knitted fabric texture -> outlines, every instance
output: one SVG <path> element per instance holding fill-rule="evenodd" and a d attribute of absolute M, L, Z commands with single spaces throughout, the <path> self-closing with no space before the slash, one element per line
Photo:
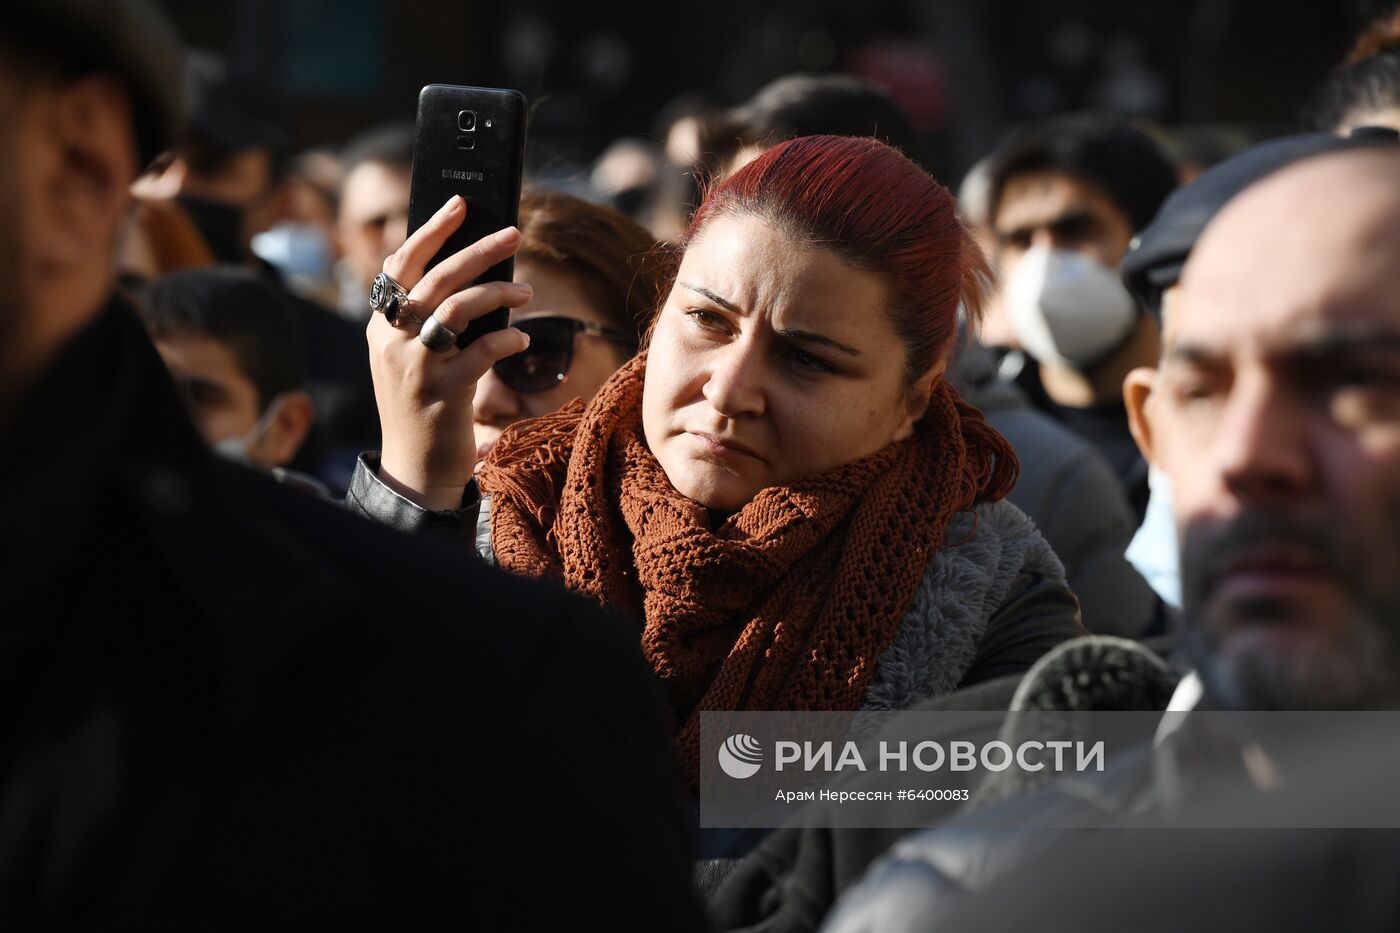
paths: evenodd
<path fill-rule="evenodd" d="M 837 469 L 764 489 L 715 528 L 706 508 L 676 491 L 644 441 L 641 414 L 646 357 L 641 353 L 612 376 L 586 408 L 576 402 L 551 415 L 513 425 L 499 438 L 480 473 L 481 488 L 492 497 L 492 544 L 499 566 L 516 573 L 552 578 L 639 622 L 642 650 L 668 691 L 679 722 L 678 751 L 692 783 L 697 780 L 700 710 L 853 710 L 861 707 L 881 652 L 888 646 L 953 517 L 977 503 L 1003 498 L 1014 484 L 1018 465 L 1010 445 L 943 381 L 911 438 Z"/>

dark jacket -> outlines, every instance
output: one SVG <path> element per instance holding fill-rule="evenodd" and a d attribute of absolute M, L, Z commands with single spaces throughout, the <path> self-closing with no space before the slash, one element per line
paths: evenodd
<path fill-rule="evenodd" d="M 7 522 L 0 589 L 0 928 L 217 928 L 362 926 L 464 930 L 505 909 L 511 928 L 560 929 L 593 923 L 633 929 L 703 929 L 689 881 L 689 851 L 669 747 L 666 708 L 627 627 L 571 596 L 485 568 L 466 548 L 392 532 L 212 456 L 200 442 L 138 320 L 116 302 L 65 347 L 0 437 L 0 483 Z"/>
<path fill-rule="evenodd" d="M 1008 498 L 1032 518 L 1063 564 L 1068 583 L 1080 602 L 1083 624 L 1091 633 L 1140 637 L 1148 632 L 1158 615 L 1158 601 L 1149 586 L 1124 556 L 1137 524 L 1113 470 L 1094 447 L 1054 419 L 1036 410 L 1014 384 L 997 377 L 991 354 L 978 344 L 966 344 L 959 350 L 951 379 L 967 402 L 981 409 L 989 423 L 1011 442 L 1022 465 L 1018 481 Z"/>
<path fill-rule="evenodd" d="M 1130 433 L 1126 408 L 1119 398 L 1085 408 L 1062 406 L 1050 398 L 1041 381 L 1039 364 L 1018 351 L 1003 359 L 1001 369 L 1005 373 L 1014 373 L 1014 382 L 1035 409 L 1072 431 L 1094 447 L 1117 476 L 1122 491 L 1131 510 L 1135 527 L 1143 521 L 1150 492 L 1148 481 L 1148 466 Z"/>

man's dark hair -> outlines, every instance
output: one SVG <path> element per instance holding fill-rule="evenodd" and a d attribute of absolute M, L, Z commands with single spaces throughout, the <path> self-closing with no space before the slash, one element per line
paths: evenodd
<path fill-rule="evenodd" d="M 727 113 L 720 133 L 721 141 L 737 149 L 747 145 L 771 146 L 791 138 L 819 135 L 874 137 L 899 149 L 912 159 L 918 160 L 918 139 L 907 115 L 889 93 L 873 84 L 847 75 L 828 74 L 822 75 L 795 74 L 780 78 L 763 87 L 749 101 Z"/>
<path fill-rule="evenodd" d="M 410 123 L 394 123 L 371 128 L 353 139 L 345 146 L 340 158 L 345 175 L 361 164 L 370 162 L 407 169 L 412 165 L 414 142 L 414 126 Z"/>
<path fill-rule="evenodd" d="M 1005 186 L 1014 176 L 1037 172 L 1060 172 L 1097 187 L 1127 216 L 1135 232 L 1150 222 L 1165 198 L 1177 185 L 1176 170 L 1159 144 L 1123 119 L 1108 115 L 1078 114 L 1056 118 L 1014 133 L 992 154 L 990 170 L 990 216 L 995 219 Z"/>
<path fill-rule="evenodd" d="M 230 266 L 183 270 L 168 275 L 147 286 L 137 297 L 143 318 L 154 339 L 180 333 L 192 333 L 208 337 L 230 348 L 242 372 L 256 387 L 260 409 L 266 407 L 278 394 L 303 388 L 305 378 L 301 326 L 293 309 L 277 288 L 252 271 Z"/>

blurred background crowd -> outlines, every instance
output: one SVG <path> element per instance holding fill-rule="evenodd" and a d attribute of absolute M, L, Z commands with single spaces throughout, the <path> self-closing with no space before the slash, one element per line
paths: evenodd
<path fill-rule="evenodd" d="M 1378 0 L 1293 5 L 1287 10 L 1256 0 L 1205 0 L 1185 5 L 1135 5 L 1099 0 L 1073 2 L 797 3 L 652 11 L 638 18 L 627 5 L 382 3 L 377 0 L 243 0 L 220 5 L 163 4 L 190 49 L 184 97 L 187 120 L 180 144 L 135 186 L 138 202 L 121 265 L 128 282 L 150 281 L 182 268 L 253 261 L 272 270 L 297 299 L 312 406 L 281 403 L 270 428 L 291 438 L 260 458 L 263 466 L 292 466 L 343 492 L 357 451 L 378 446 L 368 375 L 345 358 L 359 355 L 360 336 L 320 311 L 329 308 L 351 323 L 366 320 L 368 282 L 405 236 L 414 103 L 419 87 L 434 82 L 517 88 L 531 101 L 527 174 L 529 182 L 618 208 L 665 242 L 678 238 L 703 181 L 721 176 L 765 145 L 796 133 L 848 131 L 892 140 L 955 191 L 963 178 L 964 212 L 976 223 L 985 180 L 971 170 L 1016 128 L 1069 111 L 1116 114 L 1154 138 L 1183 181 L 1251 142 L 1319 123 L 1317 88 L 1348 51 L 1361 27 L 1386 10 Z M 994 308 L 983 339 L 994 346 L 1016 343 Z M 841 127 L 844 113 L 871 114 L 874 126 Z M 835 93 L 838 103 L 811 103 L 812 94 Z M 1146 497 L 1141 490 L 1133 504 L 1140 517 Z"/>
<path fill-rule="evenodd" d="M 678 117 L 739 104 L 775 77 L 794 72 L 842 72 L 871 79 L 887 87 L 911 117 L 927 167 L 944 182 L 956 180 L 1010 125 L 1059 112 L 1099 107 L 1159 123 L 1187 160 L 1206 159 L 1239 138 L 1293 127 L 1307 94 L 1348 49 L 1360 28 L 1387 9 L 1379 0 L 1278 4 L 1254 0 L 1202 0 L 1173 4 L 1127 4 L 1112 0 L 899 2 L 780 2 L 649 9 L 642 17 L 631 4 L 381 2 L 377 0 L 242 0 L 221 5 L 165 4 L 189 44 L 221 54 L 234 74 L 265 86 L 260 112 L 285 122 L 290 151 L 343 144 L 372 123 L 410 118 L 418 87 L 434 82 L 517 88 L 532 101 L 531 169 L 578 184 L 600 152 L 624 137 L 662 144 Z"/>

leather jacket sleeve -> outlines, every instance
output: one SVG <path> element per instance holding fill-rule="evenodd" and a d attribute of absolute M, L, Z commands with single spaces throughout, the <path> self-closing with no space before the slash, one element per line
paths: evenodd
<path fill-rule="evenodd" d="M 349 511 L 383 524 L 411 534 L 429 532 L 458 538 L 470 544 L 475 536 L 481 500 L 480 488 L 474 478 L 465 488 L 460 508 L 453 510 L 434 511 L 424 508 L 398 493 L 378 477 L 379 452 L 365 452 L 359 457 L 346 494 L 345 505 Z"/>

